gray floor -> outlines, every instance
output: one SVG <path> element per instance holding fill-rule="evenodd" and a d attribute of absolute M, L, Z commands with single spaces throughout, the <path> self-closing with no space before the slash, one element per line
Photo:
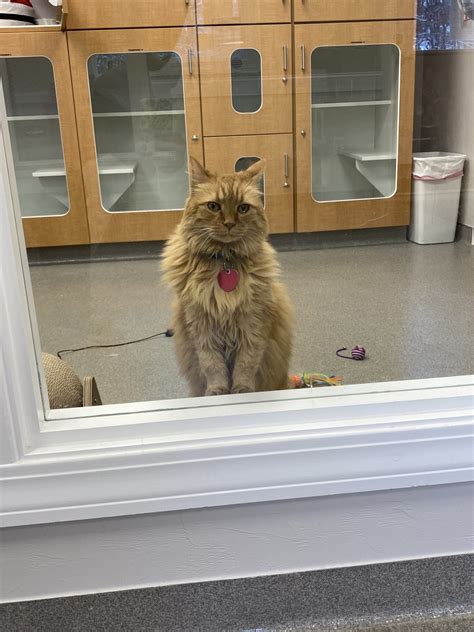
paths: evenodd
<path fill-rule="evenodd" d="M 10 632 L 97 632 L 199 632 L 329 632 L 333 630 L 379 632 L 467 632 L 474 629 L 473 603 L 472 556 L 458 556 L 275 576 L 155 588 L 0 605 L 0 628 Z"/>
<path fill-rule="evenodd" d="M 426 246 L 400 241 L 396 243 L 326 248 L 318 246 L 278 252 L 283 274 L 296 308 L 297 327 L 291 368 L 293 372 L 308 371 L 342 375 L 346 384 L 472 374 L 472 319 L 473 307 L 472 248 L 467 241 Z M 159 260 L 151 259 L 104 261 L 32 266 L 31 271 L 42 349 L 54 353 L 59 349 L 117 342 L 146 336 L 169 328 L 170 296 L 160 279 Z M 131 346 L 83 351 L 63 357 L 80 376 L 95 375 L 104 404 L 183 397 L 187 394 L 186 386 L 179 374 L 174 355 L 172 339 L 159 338 Z M 368 356 L 363 362 L 339 359 L 334 353 L 339 346 L 353 347 L 356 343 L 365 346 Z"/>

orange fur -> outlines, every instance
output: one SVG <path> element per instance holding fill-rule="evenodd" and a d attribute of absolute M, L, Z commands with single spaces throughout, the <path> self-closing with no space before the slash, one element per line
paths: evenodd
<path fill-rule="evenodd" d="M 181 369 L 189 383 L 191 395 L 195 396 L 283 389 L 288 387 L 287 375 L 292 343 L 293 311 L 286 289 L 279 280 L 279 268 L 274 250 L 267 241 L 268 227 L 258 186 L 265 165 L 261 160 L 243 172 L 220 176 L 208 172 L 197 161 L 191 160 L 191 189 L 181 223 L 166 244 L 162 265 L 166 279 L 176 294 L 173 323 L 176 350 Z M 217 276 L 225 261 L 240 274 L 239 283 L 232 292 L 224 292 L 217 283 Z M 208 202 L 219 203 L 218 212 L 209 210 Z M 238 211 L 240 204 L 249 204 L 249 210 L 244 213 Z"/>

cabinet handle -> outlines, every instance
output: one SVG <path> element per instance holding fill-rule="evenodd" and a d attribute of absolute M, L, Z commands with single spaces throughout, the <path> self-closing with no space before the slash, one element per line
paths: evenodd
<path fill-rule="evenodd" d="M 304 71 L 305 71 L 305 46 L 303 45 L 302 44 L 300 48 L 301 50 L 301 70 Z"/>
<path fill-rule="evenodd" d="M 282 48 L 283 52 L 283 71 L 286 72 L 287 72 L 288 68 L 288 47 L 285 45 L 284 44 Z"/>
<path fill-rule="evenodd" d="M 185 4 L 188 5 L 189 5 L 189 0 L 185 0 Z"/>
<path fill-rule="evenodd" d="M 288 188 L 290 186 L 288 181 L 289 173 L 289 157 L 287 153 L 285 153 L 284 156 L 284 179 L 283 186 L 284 188 Z"/>
<path fill-rule="evenodd" d="M 189 48 L 188 51 L 188 62 L 189 74 L 192 75 L 193 73 L 193 52 L 191 48 Z"/>

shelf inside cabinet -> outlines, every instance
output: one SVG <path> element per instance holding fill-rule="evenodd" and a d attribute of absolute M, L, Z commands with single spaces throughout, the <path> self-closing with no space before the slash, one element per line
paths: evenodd
<path fill-rule="evenodd" d="M 7 116 L 7 121 L 11 122 L 20 121 L 46 120 L 51 119 L 57 119 L 60 117 L 56 114 L 52 114 L 50 115 L 21 115 Z"/>
<path fill-rule="evenodd" d="M 340 150 L 338 153 L 354 160 L 357 171 L 384 197 L 389 197 L 394 193 L 393 170 L 393 163 L 396 159 L 396 154 L 392 152 L 382 151 L 376 149 L 370 150 Z"/>
<path fill-rule="evenodd" d="M 388 160 L 395 160 L 397 155 L 393 152 L 389 152 L 377 150 L 348 150 L 344 149 L 337 152 L 340 154 L 361 162 L 383 161 Z"/>
<path fill-rule="evenodd" d="M 355 101 L 333 102 L 312 104 L 312 108 L 315 109 L 337 108 L 344 107 L 354 107 L 369 106 L 390 105 L 392 102 L 392 100 L 373 100 L 371 101 Z"/>
<path fill-rule="evenodd" d="M 135 111 L 113 112 L 94 113 L 93 116 L 95 118 L 102 118 L 125 117 L 152 116 L 179 115 L 183 115 L 185 110 L 158 110 L 156 111 Z"/>
<path fill-rule="evenodd" d="M 110 209 L 133 183 L 135 179 L 136 162 L 120 162 L 107 157 L 99 159 L 98 173 L 101 178 L 101 191 L 103 203 L 107 209 Z M 62 184 L 63 180 L 66 176 L 65 168 L 63 163 L 51 164 L 46 167 L 38 169 L 31 173 L 34 178 L 38 178 L 44 189 L 51 195 L 66 205 L 68 199 L 64 197 L 64 188 Z M 112 176 L 108 178 L 103 178 L 103 176 Z"/>

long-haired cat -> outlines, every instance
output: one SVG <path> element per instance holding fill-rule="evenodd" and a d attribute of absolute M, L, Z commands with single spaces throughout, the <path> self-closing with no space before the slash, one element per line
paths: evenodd
<path fill-rule="evenodd" d="M 279 280 L 279 268 L 274 250 L 267 240 L 268 226 L 258 185 L 265 167 L 264 161 L 257 162 L 245 171 L 226 175 L 216 175 L 203 168 L 198 161 L 191 159 L 191 188 L 181 223 L 166 244 L 162 264 L 166 279 L 176 294 L 173 323 L 175 345 L 180 366 L 190 386 L 191 395 L 196 396 L 284 389 L 288 387 L 288 368 L 292 344 L 293 309 L 285 287 Z"/>

